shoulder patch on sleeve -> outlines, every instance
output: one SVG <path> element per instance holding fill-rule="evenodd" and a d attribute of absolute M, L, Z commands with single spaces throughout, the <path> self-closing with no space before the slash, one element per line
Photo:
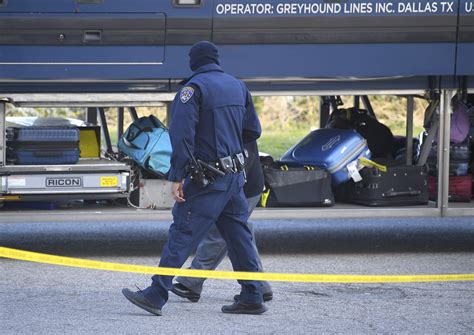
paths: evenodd
<path fill-rule="evenodd" d="M 187 103 L 192 97 L 194 93 L 194 88 L 190 86 L 185 86 L 187 87 L 182 88 L 180 92 L 180 99 L 182 103 Z"/>

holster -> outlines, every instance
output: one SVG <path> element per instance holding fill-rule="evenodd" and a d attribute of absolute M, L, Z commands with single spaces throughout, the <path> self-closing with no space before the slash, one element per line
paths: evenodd
<path fill-rule="evenodd" d="M 220 158 L 219 161 L 220 165 L 223 170 L 223 172 L 227 174 L 234 173 L 235 173 L 234 162 L 231 156 L 227 156 L 229 157 Z"/>

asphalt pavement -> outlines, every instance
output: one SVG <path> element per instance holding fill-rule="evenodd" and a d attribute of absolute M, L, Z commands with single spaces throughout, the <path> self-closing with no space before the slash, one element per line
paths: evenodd
<path fill-rule="evenodd" d="M 474 332 L 474 282 L 338 284 L 273 282 L 275 299 L 268 303 L 269 311 L 259 316 L 222 314 L 220 307 L 229 303 L 240 287 L 235 281 L 208 279 L 200 301 L 194 304 L 171 294 L 161 317 L 152 316 L 127 302 L 120 292 L 123 287 L 145 287 L 150 283 L 148 275 L 81 269 L 0 259 L 0 333 L 5 334 L 128 334 L 143 333 L 147 334 L 270 333 L 287 334 L 332 333 L 358 334 L 427 333 L 466 334 Z M 256 235 L 266 272 L 340 274 L 411 274 L 474 273 L 474 219 L 470 217 L 458 218 L 335 219 L 313 220 L 259 220 L 255 222 Z M 170 223 L 165 221 L 117 222 L 76 222 L 31 223 L 21 222 L 0 224 L 0 245 L 27 250 L 122 263 L 156 265 Z M 226 260 L 219 269 L 231 270 L 230 263 Z"/>

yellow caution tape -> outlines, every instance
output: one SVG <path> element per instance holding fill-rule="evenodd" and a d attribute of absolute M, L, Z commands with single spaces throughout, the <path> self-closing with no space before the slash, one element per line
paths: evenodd
<path fill-rule="evenodd" d="M 364 157 L 360 157 L 359 160 L 359 162 L 363 165 L 367 167 L 374 167 L 383 172 L 387 172 L 387 166 L 379 164 L 375 162 Z"/>
<path fill-rule="evenodd" d="M 327 274 L 300 274 L 278 273 L 242 272 L 214 271 L 170 268 L 134 265 L 97 261 L 51 255 L 0 247 L 0 257 L 33 262 L 66 266 L 111 271 L 148 274 L 154 274 L 170 276 L 179 276 L 203 278 L 228 279 L 277 281 L 292 282 L 345 283 L 383 283 L 406 282 L 436 282 L 459 281 L 474 281 L 474 274 L 453 274 L 397 275 L 349 275 Z"/>

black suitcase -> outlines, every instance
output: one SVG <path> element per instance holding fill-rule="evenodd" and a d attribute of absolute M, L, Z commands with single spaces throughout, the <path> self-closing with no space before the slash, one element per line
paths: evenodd
<path fill-rule="evenodd" d="M 469 163 L 468 161 L 450 160 L 449 165 L 449 175 L 452 176 L 466 176 L 468 173 L 469 167 Z M 428 170 L 428 174 L 431 176 L 436 176 L 438 171 L 437 166 L 437 162 L 436 157 L 434 158 L 428 158 L 426 165 L 427 165 Z"/>
<path fill-rule="evenodd" d="M 416 166 L 399 165 L 395 166 L 388 166 L 385 173 L 376 168 L 371 168 L 367 167 L 361 170 L 362 181 L 355 183 L 351 180 L 337 189 L 337 200 L 341 200 L 352 203 L 370 206 L 396 206 L 419 205 L 428 203 L 429 197 L 428 192 L 427 169 L 423 166 Z"/>
<path fill-rule="evenodd" d="M 325 170 L 315 167 L 290 167 L 276 163 L 263 166 L 266 190 L 263 194 L 261 203 L 262 207 L 311 207 L 330 206 L 334 205 L 334 197 L 331 187 L 331 175 Z"/>
<path fill-rule="evenodd" d="M 76 127 L 42 127 L 32 126 L 23 128 L 11 127 L 7 128 L 7 162 L 19 165 L 64 164 L 73 164 L 78 161 L 80 152 L 79 147 L 79 129 Z"/>

